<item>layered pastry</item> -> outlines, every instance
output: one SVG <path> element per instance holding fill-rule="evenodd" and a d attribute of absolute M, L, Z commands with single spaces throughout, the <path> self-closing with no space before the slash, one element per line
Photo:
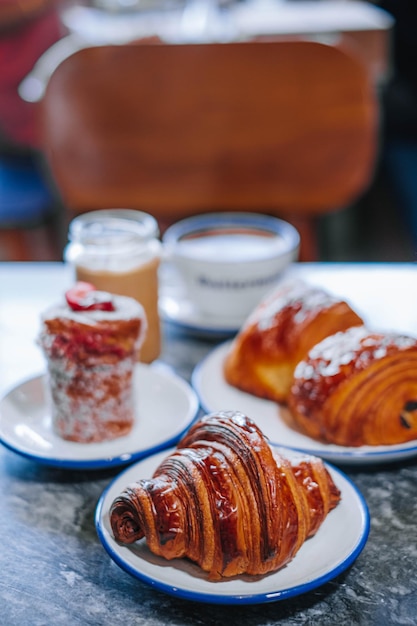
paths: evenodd
<path fill-rule="evenodd" d="M 315 534 L 331 510 L 336 507 L 340 499 L 340 492 L 322 461 L 316 457 L 300 456 L 292 461 L 273 450 L 255 422 L 239 412 L 224 412 L 205 416 L 192 426 L 179 443 L 176 450 L 165 458 L 151 477 L 130 484 L 113 502 L 109 513 L 111 526 L 115 539 L 124 544 L 132 544 L 144 537 L 151 552 L 166 559 L 187 558 L 197 564 L 214 580 L 243 574 L 262 575 L 279 569 L 292 559 L 306 540 Z"/>
<path fill-rule="evenodd" d="M 363 321 L 347 302 L 341 300 L 322 289 L 297 280 L 283 283 L 266 297 L 255 309 L 233 341 L 224 363 L 224 375 L 227 382 L 234 387 L 259 397 L 282 403 L 286 402 L 295 367 L 306 355 L 310 348 L 327 336 L 354 326 L 362 325 Z"/>
<path fill-rule="evenodd" d="M 38 341 L 47 360 L 48 372 L 48 385 L 51 397 L 53 430 L 63 439 L 84 443 L 106 441 L 128 434 L 134 423 L 133 373 L 137 355 L 146 333 L 146 318 L 142 306 L 134 299 L 98 291 L 88 283 L 78 283 L 65 294 L 64 301 L 47 309 L 42 316 L 42 323 Z"/>
<path fill-rule="evenodd" d="M 363 326 L 341 332 L 325 339 L 313 348 L 308 355 L 296 368 L 288 402 L 293 419 L 303 432 L 315 439 L 346 446 L 397 444 L 417 439 L 417 339 L 397 333 L 372 332 Z"/>

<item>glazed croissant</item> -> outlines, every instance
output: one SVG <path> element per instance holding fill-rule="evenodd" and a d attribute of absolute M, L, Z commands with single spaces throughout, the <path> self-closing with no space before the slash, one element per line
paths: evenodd
<path fill-rule="evenodd" d="M 335 297 L 319 287 L 311 286 L 299 280 L 284 282 L 257 306 L 233 341 L 224 363 L 224 375 L 227 382 L 231 385 L 256 396 L 282 403 L 286 402 L 295 367 L 307 354 L 310 348 L 329 335 L 353 326 L 363 325 L 363 320 L 346 302 Z"/>
<path fill-rule="evenodd" d="M 417 439 L 417 339 L 395 333 L 385 333 L 371 332 L 364 327 L 357 327 L 328 337 L 312 349 L 305 360 L 297 366 L 288 404 L 294 420 L 309 436 L 326 442 L 349 446 L 395 444 Z"/>
<path fill-rule="evenodd" d="M 243 574 L 261 575 L 281 567 L 292 559 L 306 539 L 315 533 L 329 512 L 340 501 L 340 493 L 321 460 L 314 457 L 299 457 L 296 464 L 273 452 L 266 439 L 253 421 L 239 412 L 225 412 L 206 416 L 194 425 L 179 443 L 177 449 L 164 460 L 151 478 L 129 485 L 121 495 L 114 500 L 110 512 L 111 525 L 115 539 L 127 545 L 145 537 L 149 548 L 154 554 L 170 559 L 185 557 L 196 563 L 209 574 L 211 580 Z"/>

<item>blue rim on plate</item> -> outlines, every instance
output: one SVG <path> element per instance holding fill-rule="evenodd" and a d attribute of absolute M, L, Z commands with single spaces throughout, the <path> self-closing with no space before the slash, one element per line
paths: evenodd
<path fill-rule="evenodd" d="M 285 420 L 280 417 L 280 411 L 286 411 L 275 402 L 262 399 L 239 390 L 226 382 L 223 375 L 223 361 L 231 345 L 231 341 L 225 341 L 210 352 L 194 369 L 191 379 L 192 385 L 199 397 L 202 410 L 209 413 L 219 410 L 233 409 L 241 411 L 256 421 L 272 443 L 290 448 L 309 454 L 318 456 L 332 463 L 351 465 L 361 465 L 394 462 L 417 456 L 417 441 L 394 445 L 349 447 L 323 443 L 304 435 L 288 426 Z"/>
<path fill-rule="evenodd" d="M 109 521 L 109 510 L 112 502 L 129 483 L 140 478 L 149 477 L 169 451 L 164 451 L 137 463 L 117 476 L 103 492 L 96 507 L 95 522 L 98 536 L 109 557 L 125 572 L 157 590 L 179 598 L 213 604 L 232 604 L 236 605 L 270 603 L 306 593 L 332 580 L 353 564 L 362 551 L 368 538 L 370 526 L 370 516 L 364 497 L 352 481 L 338 469 L 331 465 L 325 464 L 343 495 L 338 506 L 330 512 L 315 536 L 306 540 L 292 561 L 276 572 L 263 577 L 238 577 L 221 581 L 209 581 L 206 574 L 196 565 L 185 560 L 167 561 L 151 554 L 143 540 L 129 546 L 123 546 L 114 540 Z M 294 453 L 287 449 L 288 454 Z"/>
<path fill-rule="evenodd" d="M 140 363 L 135 366 L 134 381 L 136 416 L 135 424 L 130 434 L 107 442 L 87 444 L 65 441 L 53 432 L 49 407 L 46 396 L 45 374 L 39 375 L 21 382 L 6 393 L 0 401 L 0 443 L 10 450 L 24 457 L 45 465 L 61 468 L 94 470 L 126 465 L 174 445 L 190 426 L 199 413 L 199 402 L 196 394 L 187 382 L 176 374 L 167 366 L 159 364 L 147 365 Z"/>

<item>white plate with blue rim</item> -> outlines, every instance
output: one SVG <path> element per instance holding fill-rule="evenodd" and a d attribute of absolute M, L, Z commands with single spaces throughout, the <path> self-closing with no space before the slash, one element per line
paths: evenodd
<path fill-rule="evenodd" d="M 18 384 L 5 394 L 0 401 L 0 442 L 9 449 L 29 459 L 51 466 L 72 469 L 101 469 L 129 464 L 155 452 L 173 446 L 188 428 L 197 416 L 199 409 L 198 397 L 188 383 L 177 375 L 167 366 L 157 363 L 147 365 L 139 363 L 135 366 L 134 381 L 135 424 L 128 435 L 109 441 L 97 443 L 80 443 L 64 440 L 53 432 L 46 375 L 42 374 L 29 379 Z"/>
<path fill-rule="evenodd" d="M 140 461 L 117 476 L 102 494 L 96 509 L 96 527 L 99 538 L 104 548 L 116 564 L 129 574 L 158 590 L 182 599 L 215 604 L 258 604 L 272 602 L 306 593 L 330 581 L 347 569 L 358 557 L 366 544 L 370 526 L 369 513 L 363 497 L 351 480 L 339 470 L 331 466 L 327 467 L 335 483 L 341 492 L 341 500 L 335 509 L 330 512 L 315 535 L 305 541 L 292 561 L 284 567 L 263 577 L 239 576 L 218 581 L 210 581 L 207 574 L 195 564 L 185 559 L 166 560 L 151 553 L 144 539 L 129 545 L 122 545 L 115 540 L 111 528 L 109 514 L 112 503 L 129 484 L 143 478 L 149 478 L 169 451 L 164 451 Z M 294 453 L 286 449 L 283 453 L 288 456 Z"/>
<path fill-rule="evenodd" d="M 226 341 L 215 348 L 197 365 L 192 374 L 192 384 L 198 395 L 202 409 L 207 413 L 223 410 L 239 410 L 255 421 L 273 444 L 289 447 L 302 452 L 315 455 L 333 463 L 350 464 L 376 464 L 399 461 L 417 456 L 417 441 L 412 441 L 401 444 L 350 447 L 324 443 L 313 439 L 291 427 L 287 409 L 272 401 L 262 399 L 233 387 L 226 382 L 223 373 L 223 363 L 231 345 L 231 341 Z"/>

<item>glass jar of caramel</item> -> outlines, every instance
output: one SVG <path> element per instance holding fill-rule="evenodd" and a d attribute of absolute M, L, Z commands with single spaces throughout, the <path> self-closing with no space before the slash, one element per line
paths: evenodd
<path fill-rule="evenodd" d="M 76 280 L 90 282 L 99 290 L 134 298 L 141 303 L 146 313 L 148 324 L 148 331 L 140 353 L 140 361 L 149 363 L 159 356 L 161 349 L 161 334 L 158 310 L 158 270 L 161 258 L 161 246 L 157 221 L 150 215 L 141 211 L 125 209 L 107 209 L 85 213 L 73 219 L 69 226 L 68 243 L 63 258 L 74 267 Z"/>

